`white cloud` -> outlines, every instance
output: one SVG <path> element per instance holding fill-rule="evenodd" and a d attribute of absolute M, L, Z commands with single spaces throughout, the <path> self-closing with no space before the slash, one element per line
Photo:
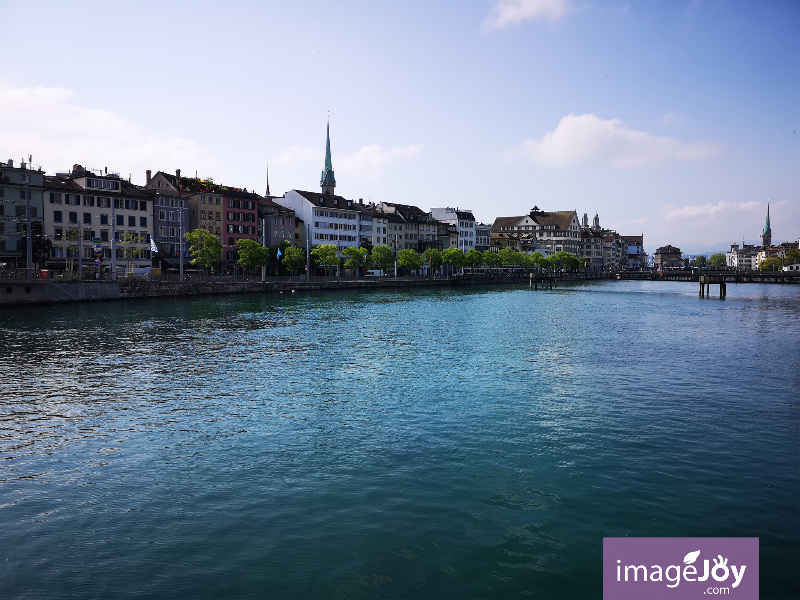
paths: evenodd
<path fill-rule="evenodd" d="M 281 165 L 289 165 L 301 163 L 323 162 L 324 156 L 319 149 L 315 149 L 298 145 L 292 145 L 278 155 L 271 158 L 269 162 Z"/>
<path fill-rule="evenodd" d="M 497 30 L 526 21 L 539 19 L 554 22 L 572 11 L 570 0 L 497 0 L 489 15 L 483 24 L 485 30 Z"/>
<path fill-rule="evenodd" d="M 720 149 L 717 144 L 706 142 L 696 142 L 686 143 L 671 137 L 659 137 L 645 132 L 628 129 L 620 119 L 603 120 L 592 114 L 575 115 L 571 114 L 562 118 L 555 130 L 548 133 L 540 140 L 526 140 L 521 149 L 506 152 L 507 158 L 526 158 L 545 166 L 562 167 L 581 165 L 609 166 L 618 169 L 632 169 L 654 167 L 670 162 L 707 159 L 717 155 Z"/>
<path fill-rule="evenodd" d="M 63 88 L 21 87 L 0 83 L 0 147 L 13 154 L 3 159 L 32 154 L 34 164 L 41 164 L 46 172 L 69 169 L 75 163 L 97 168 L 107 167 L 111 170 L 125 170 L 143 179 L 145 170 L 199 167 L 210 168 L 213 164 L 209 151 L 192 140 L 152 132 L 110 111 L 82 107 L 72 103 L 72 91 Z"/>
<path fill-rule="evenodd" d="M 384 168 L 396 162 L 415 158 L 423 152 L 424 146 L 416 144 L 399 147 L 384 148 L 379 145 L 370 145 L 362 147 L 354 153 L 348 154 L 341 154 L 333 153 L 332 159 L 334 170 L 339 175 L 345 173 L 350 177 L 381 178 Z M 282 165 L 299 164 L 316 165 L 321 168 L 324 160 L 324 154 L 318 149 L 314 149 L 297 145 L 293 145 L 275 157 L 270 161 Z M 341 175 L 336 177 L 341 180 Z"/>
<path fill-rule="evenodd" d="M 363 176 L 371 178 L 378 178 L 382 176 L 384 167 L 396 162 L 415 158 L 423 152 L 424 146 L 416 144 L 402 147 L 394 147 L 385 149 L 379 145 L 371 145 L 363 147 L 353 154 L 343 156 L 338 161 L 343 171 L 355 176 Z"/>
<path fill-rule="evenodd" d="M 700 205 L 691 205 L 679 207 L 672 204 L 664 205 L 661 210 L 663 219 L 668 220 L 677 220 L 688 219 L 694 221 L 710 217 L 715 217 L 721 214 L 728 213 L 739 212 L 756 213 L 765 209 L 762 202 L 755 201 L 734 203 L 730 202 L 721 201 L 716 203 L 708 203 Z"/>

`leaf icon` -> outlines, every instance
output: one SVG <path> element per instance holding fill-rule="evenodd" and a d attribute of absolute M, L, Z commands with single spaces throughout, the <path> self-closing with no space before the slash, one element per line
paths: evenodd
<path fill-rule="evenodd" d="M 699 550 L 688 553 L 684 558 L 684 563 L 688 565 L 694 563 L 700 553 L 700 550 Z"/>

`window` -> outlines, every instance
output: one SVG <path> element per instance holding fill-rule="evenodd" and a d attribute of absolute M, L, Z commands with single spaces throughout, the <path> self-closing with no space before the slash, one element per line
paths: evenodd
<path fill-rule="evenodd" d="M 201 198 L 201 204 L 206 204 L 206 199 L 204 195 L 202 195 Z"/>
<path fill-rule="evenodd" d="M 57 229 L 54 229 L 54 239 L 57 240 L 62 240 L 63 238 L 63 229 L 59 228 L 55 228 Z"/>
<path fill-rule="evenodd" d="M 87 187 L 92 188 L 101 189 L 120 190 L 120 183 L 117 181 L 103 180 L 101 179 L 87 178 Z"/>
<path fill-rule="evenodd" d="M 147 217 L 140 217 L 140 227 L 147 227 Z"/>
<path fill-rule="evenodd" d="M 51 192 L 50 191 L 49 198 L 50 203 L 55 204 L 61 204 L 62 202 L 61 193 Z"/>
<path fill-rule="evenodd" d="M 108 225 L 108 214 L 106 213 L 100 215 L 100 224 L 103 225 Z"/>
<path fill-rule="evenodd" d="M 174 227 L 170 227 L 169 230 L 169 236 L 171 237 L 175 237 L 176 235 L 176 228 Z"/>
<path fill-rule="evenodd" d="M 78 221 L 77 212 L 69 212 L 68 214 L 70 224 L 71 223 L 77 223 Z"/>
<path fill-rule="evenodd" d="M 94 206 L 95 204 L 95 200 L 94 196 L 84 196 L 83 203 L 84 206 Z"/>
<path fill-rule="evenodd" d="M 136 218 L 133 216 L 129 216 L 128 219 L 128 226 L 131 227 L 135 227 L 136 225 Z"/>
<path fill-rule="evenodd" d="M 91 224 L 91 213 L 85 213 L 87 212 L 83 213 L 83 223 L 86 224 Z"/>
<path fill-rule="evenodd" d="M 161 237 L 165 237 L 166 235 L 166 226 L 159 226 L 159 236 Z"/>
<path fill-rule="evenodd" d="M 122 215 L 116 215 L 116 225 L 119 226 L 123 226 L 124 224 L 124 216 Z"/>
<path fill-rule="evenodd" d="M 166 220 L 166 211 L 162 210 L 160 210 L 158 214 L 159 215 L 158 219 L 162 221 Z"/>

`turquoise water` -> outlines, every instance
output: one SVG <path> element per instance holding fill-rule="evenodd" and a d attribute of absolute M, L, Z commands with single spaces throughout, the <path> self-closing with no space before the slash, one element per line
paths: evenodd
<path fill-rule="evenodd" d="M 800 594 L 800 288 L 774 285 L 730 284 L 726 301 L 697 298 L 696 283 L 608 282 L 543 291 L 492 289 L 195 298 L 6 310 L 0 315 L 2 382 L 0 407 L 0 597 L 12 598 L 600 598 L 603 536 L 760 537 L 762 598 L 797 598 Z"/>

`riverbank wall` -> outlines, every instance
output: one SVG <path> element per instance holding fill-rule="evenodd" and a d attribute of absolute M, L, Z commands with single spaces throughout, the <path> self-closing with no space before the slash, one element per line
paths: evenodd
<path fill-rule="evenodd" d="M 236 281 L 215 280 L 211 279 L 180 282 L 176 281 L 147 281 L 143 280 L 62 282 L 44 279 L 20 279 L 0 280 L 0 307 L 5 307 L 146 298 L 236 294 L 249 293 L 272 293 L 331 290 L 374 289 L 450 286 L 454 282 L 449 279 L 394 278 L 368 279 L 320 278 L 310 280 L 290 278 L 275 279 L 264 282 L 254 280 Z"/>

